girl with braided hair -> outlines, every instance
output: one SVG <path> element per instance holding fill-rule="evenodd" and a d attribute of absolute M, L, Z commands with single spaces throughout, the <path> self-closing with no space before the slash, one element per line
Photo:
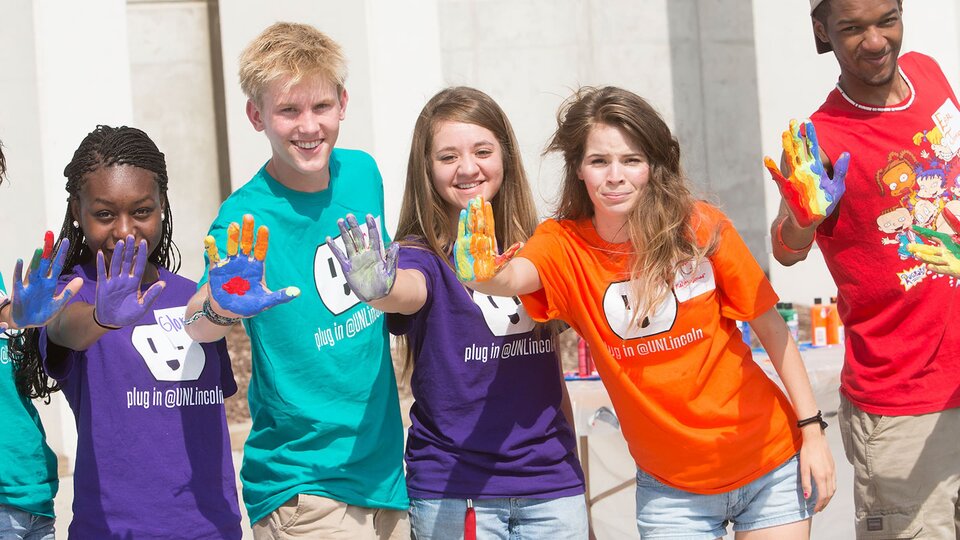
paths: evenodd
<path fill-rule="evenodd" d="M 224 341 L 202 344 L 191 341 L 182 328 L 186 302 L 195 291 L 197 283 L 177 275 L 179 253 L 172 240 L 172 215 L 167 194 L 167 176 L 164 156 L 143 130 L 127 127 L 97 126 L 81 143 L 64 172 L 67 178 L 68 206 L 59 238 L 69 241 L 59 282 L 63 286 L 79 277 L 83 283 L 66 307 L 41 329 L 27 330 L 12 343 L 11 355 L 30 394 L 41 398 L 61 386 L 77 420 L 78 442 L 74 479 L 75 493 L 69 536 L 85 538 L 241 538 L 240 516 L 223 399 L 237 391 Z"/>

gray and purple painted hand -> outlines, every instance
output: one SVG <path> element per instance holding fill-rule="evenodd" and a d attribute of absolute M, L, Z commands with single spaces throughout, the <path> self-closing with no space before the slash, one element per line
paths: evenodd
<path fill-rule="evenodd" d="M 338 219 L 338 225 L 346 251 L 346 256 L 329 237 L 325 238 L 327 243 L 342 268 L 347 283 L 361 301 L 368 302 L 382 298 L 388 295 L 392 289 L 396 279 L 399 244 L 395 242 L 390 245 L 384 254 L 380 233 L 373 216 L 368 214 L 366 218 L 368 245 L 356 219 L 352 214 L 348 214 L 346 220 Z"/>
<path fill-rule="evenodd" d="M 263 225 L 257 231 L 256 247 L 253 241 L 254 217 L 248 214 L 243 216 L 242 236 L 240 227 L 235 221 L 228 226 L 227 259 L 221 262 L 215 240 L 211 235 L 205 238 L 206 251 L 211 262 L 209 273 L 210 287 L 213 298 L 219 306 L 244 318 L 253 316 L 277 305 L 291 301 L 301 293 L 297 287 L 289 287 L 271 292 L 264 283 L 264 267 L 269 238 L 269 230 Z"/>
<path fill-rule="evenodd" d="M 95 319 L 101 326 L 120 328 L 137 323 L 144 315 L 159 296 L 166 283 L 159 281 L 141 294 L 141 282 L 147 264 L 148 252 L 147 241 L 141 240 L 138 247 L 133 236 L 129 236 L 124 240 L 117 241 L 110 261 L 109 276 L 105 264 L 105 258 L 102 251 L 97 252 L 97 281 L 95 305 Z"/>
<path fill-rule="evenodd" d="M 68 239 L 62 239 L 55 256 L 51 258 L 54 240 L 53 232 L 47 230 L 44 241 L 44 248 L 36 250 L 27 272 L 26 281 L 23 280 L 23 260 L 18 258 L 14 271 L 13 291 L 10 298 L 12 319 L 17 328 L 43 327 L 66 306 L 78 287 L 69 285 L 58 297 L 56 291 L 58 282 L 70 243 Z"/>

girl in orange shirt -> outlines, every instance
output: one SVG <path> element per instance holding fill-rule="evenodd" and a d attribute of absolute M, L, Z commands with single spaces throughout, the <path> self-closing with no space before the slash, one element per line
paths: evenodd
<path fill-rule="evenodd" d="M 657 112 L 639 96 L 620 88 L 583 88 L 561 107 L 556 131 L 547 150 L 562 152 L 566 169 L 556 218 L 542 223 L 515 259 L 498 256 L 490 206 L 475 198 L 462 213 L 455 258 L 460 279 L 482 293 L 504 296 L 520 295 L 529 314 L 536 320 L 563 319 L 589 342 L 637 467 L 637 524 L 642 538 L 675 537 L 712 539 L 724 536 L 731 521 L 738 538 L 809 538 L 812 513 L 823 509 L 835 491 L 834 465 L 802 358 L 775 306 L 778 297 L 730 222 L 718 209 L 693 197 L 680 165 L 680 146 Z M 734 320 L 746 320 L 765 347 L 790 399 L 764 374 L 741 339 Z"/>

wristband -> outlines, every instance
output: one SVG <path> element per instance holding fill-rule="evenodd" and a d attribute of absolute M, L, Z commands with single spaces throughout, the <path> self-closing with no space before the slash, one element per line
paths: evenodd
<path fill-rule="evenodd" d="M 787 252 L 793 254 L 803 254 L 811 248 L 816 239 L 816 230 L 814 230 L 814 235 L 809 244 L 801 248 L 797 249 L 791 247 L 786 244 L 783 239 L 782 232 L 783 225 L 789 218 L 788 216 L 784 216 L 784 218 L 780 220 L 776 228 L 775 234 L 775 238 L 778 244 Z"/>
<path fill-rule="evenodd" d="M 823 420 L 822 415 L 822 411 L 818 410 L 816 415 L 808 418 L 797 421 L 797 427 L 802 428 L 808 425 L 818 423 L 823 431 L 828 427 L 828 423 Z"/>
<path fill-rule="evenodd" d="M 121 328 L 122 327 L 118 327 L 106 325 L 100 322 L 97 317 L 96 312 L 96 308 L 94 305 L 93 314 L 93 319 L 96 324 L 102 328 L 109 330 L 117 330 Z"/>
<path fill-rule="evenodd" d="M 213 310 L 208 297 L 203 303 L 201 311 L 197 312 L 183 322 L 187 325 L 192 324 L 202 317 L 206 317 L 210 322 L 219 326 L 231 326 L 241 320 L 241 318 L 234 318 L 222 316 Z"/>

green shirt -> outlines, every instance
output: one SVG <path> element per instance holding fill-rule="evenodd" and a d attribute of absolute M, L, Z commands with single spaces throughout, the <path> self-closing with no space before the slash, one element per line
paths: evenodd
<path fill-rule="evenodd" d="M 241 474 L 243 499 L 253 524 L 298 493 L 319 495 L 359 506 L 406 510 L 408 503 L 402 465 L 403 435 L 395 377 L 382 313 L 360 302 L 348 287 L 324 239 L 340 236 L 336 221 L 351 212 L 361 220 L 369 212 L 383 222 L 383 182 L 373 158 L 360 151 L 335 149 L 330 158 L 331 179 L 327 189 L 314 194 L 289 190 L 269 175 L 265 167 L 224 202 L 210 231 L 222 249 L 226 246 L 226 230 L 230 222 L 241 222 L 243 214 L 253 214 L 257 226 L 267 225 L 270 233 L 265 272 L 267 286 L 271 291 L 294 285 L 302 291 L 300 297 L 244 321 L 252 347 L 252 375 L 247 395 L 253 424 L 245 446 Z"/>
<path fill-rule="evenodd" d="M 33 514 L 54 517 L 54 497 L 58 491 L 57 461 L 56 456 L 46 443 L 44 431 L 37 411 L 32 402 L 19 394 L 16 388 L 14 376 L 14 366 L 8 354 L 8 341 L 5 334 L 0 333 L 0 504 L 15 507 Z M 0 293 L 5 291 L 0 275 Z"/>

